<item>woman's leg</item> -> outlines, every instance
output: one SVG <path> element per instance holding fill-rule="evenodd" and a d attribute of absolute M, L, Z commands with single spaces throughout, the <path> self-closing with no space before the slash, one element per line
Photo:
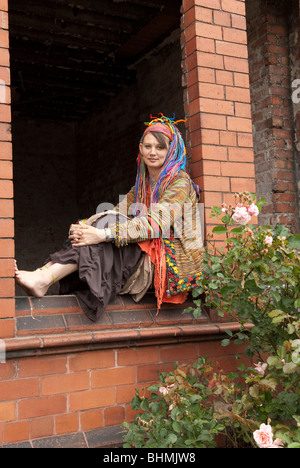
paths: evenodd
<path fill-rule="evenodd" d="M 49 287 L 57 281 L 74 272 L 78 270 L 77 264 L 62 264 L 49 262 L 43 267 L 34 271 L 26 271 L 17 269 L 17 264 L 15 264 L 15 275 L 17 283 L 20 287 L 25 290 L 27 294 L 37 297 L 43 297 L 46 293 Z"/>

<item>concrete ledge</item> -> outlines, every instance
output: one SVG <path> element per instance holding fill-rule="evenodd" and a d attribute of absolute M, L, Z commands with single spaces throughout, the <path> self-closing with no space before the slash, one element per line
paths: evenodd
<path fill-rule="evenodd" d="M 58 436 L 49 437 L 25 441 L 18 443 L 2 445 L 1 448 L 117 448 L 123 446 L 122 433 L 125 430 L 120 426 L 112 426 L 89 431 L 69 434 Z"/>

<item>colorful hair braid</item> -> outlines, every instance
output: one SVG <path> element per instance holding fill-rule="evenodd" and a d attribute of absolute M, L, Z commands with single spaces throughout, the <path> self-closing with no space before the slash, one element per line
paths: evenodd
<path fill-rule="evenodd" d="M 161 117 L 154 117 L 150 114 L 151 121 L 146 124 L 148 128 L 145 131 L 141 139 L 142 142 L 145 134 L 151 131 L 151 127 L 153 126 L 153 131 L 157 131 L 157 129 L 169 137 L 171 141 L 170 147 L 165 161 L 161 171 L 156 185 L 152 195 L 152 203 L 158 203 L 163 194 L 173 179 L 180 170 L 186 171 L 186 148 L 181 134 L 176 126 L 177 123 L 185 121 L 183 120 L 174 121 L 175 117 L 174 114 L 173 119 L 166 117 L 160 113 Z M 137 161 L 138 165 L 135 187 L 135 203 L 141 203 L 147 206 L 149 201 L 148 198 L 150 183 L 147 173 L 147 168 L 140 153 L 139 153 Z M 199 196 L 200 188 L 195 184 L 194 184 L 196 192 Z M 162 128 L 159 129 L 159 123 Z M 167 127 L 165 131 L 163 127 Z"/>

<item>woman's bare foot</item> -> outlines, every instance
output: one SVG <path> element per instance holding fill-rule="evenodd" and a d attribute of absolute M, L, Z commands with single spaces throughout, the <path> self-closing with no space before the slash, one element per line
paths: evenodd
<path fill-rule="evenodd" d="M 30 296 L 39 297 L 43 297 L 46 293 L 49 287 L 53 282 L 52 274 L 46 269 L 39 269 L 35 271 L 29 271 L 19 270 L 15 261 L 15 275 L 17 284 Z"/>

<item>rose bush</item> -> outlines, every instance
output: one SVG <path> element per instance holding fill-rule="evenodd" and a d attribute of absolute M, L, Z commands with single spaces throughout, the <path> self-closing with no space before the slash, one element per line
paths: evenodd
<path fill-rule="evenodd" d="M 230 447 L 250 446 L 264 448 L 300 448 L 300 261 L 298 253 L 300 246 L 300 235 L 292 233 L 282 225 L 272 228 L 249 223 L 259 212 L 264 200 L 255 201 L 255 196 L 248 193 L 242 193 L 235 196 L 235 203 L 212 208 L 212 217 L 220 219 L 220 224 L 213 229 L 213 235 L 208 238 L 204 256 L 205 275 L 193 292 L 195 307 L 185 310 L 199 317 L 202 313 L 203 304 L 210 309 L 216 309 L 219 315 L 240 323 L 240 330 L 235 333 L 229 330 L 222 343 L 225 347 L 232 341 L 245 345 L 245 352 L 253 362 L 252 366 L 246 369 L 243 364 L 228 375 L 217 369 L 203 357 L 188 368 L 176 368 L 173 373 L 160 375 L 160 383 L 151 386 L 148 390 L 149 396 L 140 396 L 138 391 L 132 402 L 133 409 L 142 410 L 136 417 L 133 424 L 126 424 L 125 447 L 214 447 L 216 436 L 222 434 Z M 220 235 L 224 238 L 219 242 L 214 235 Z"/>

